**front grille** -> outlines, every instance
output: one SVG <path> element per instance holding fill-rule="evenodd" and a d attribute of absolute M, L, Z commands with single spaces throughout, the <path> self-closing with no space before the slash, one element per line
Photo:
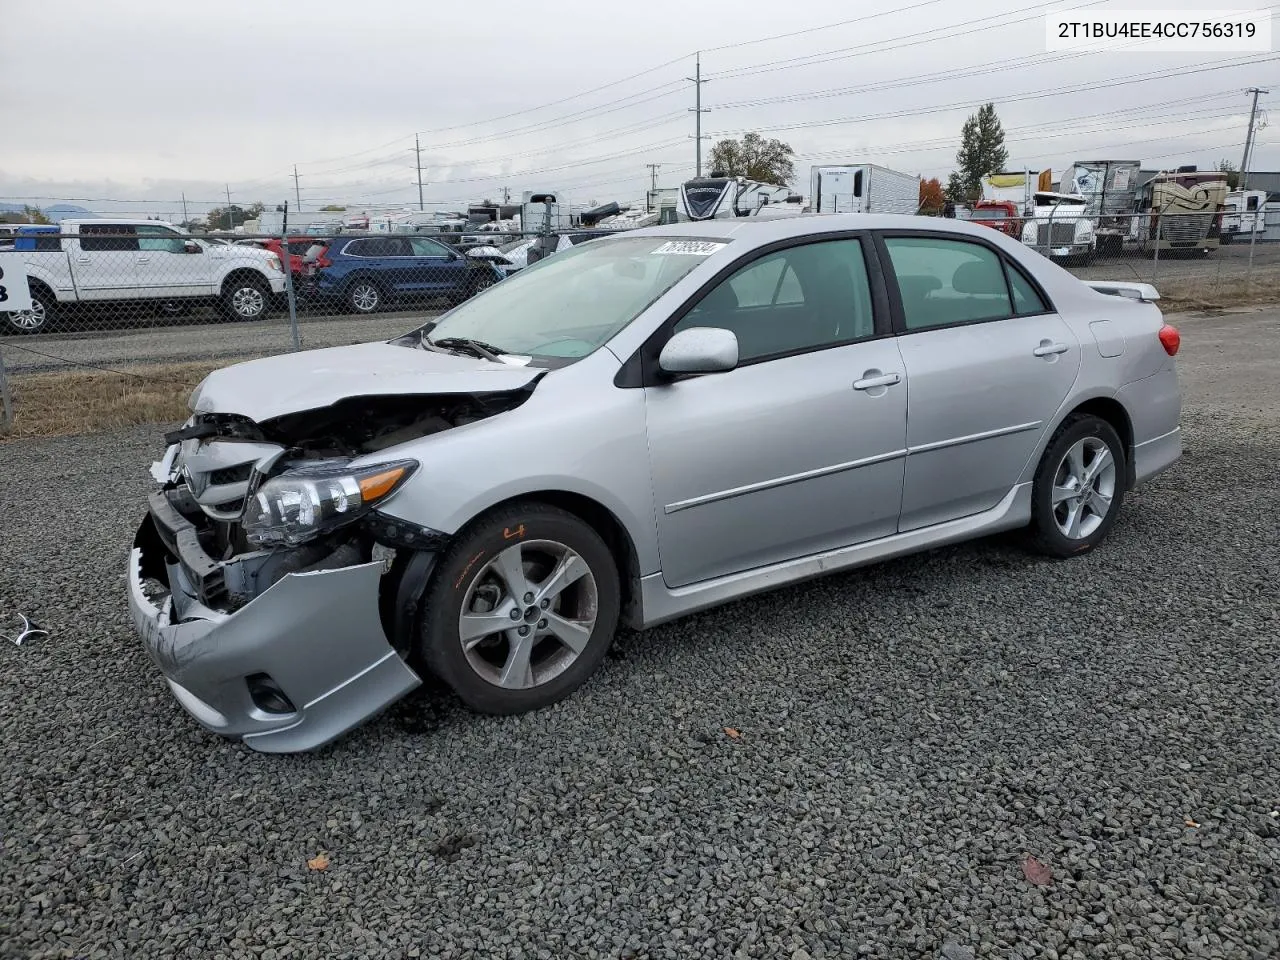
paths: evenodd
<path fill-rule="evenodd" d="M 1161 218 L 1159 227 L 1160 238 L 1174 242 L 1188 242 L 1195 243 L 1204 239 L 1207 235 L 1213 219 L 1213 213 L 1201 215 L 1179 214 Z"/>
<path fill-rule="evenodd" d="M 208 485 L 217 486 L 247 481 L 253 469 L 253 463 L 247 463 L 239 466 L 214 470 L 208 474 Z"/>
<path fill-rule="evenodd" d="M 1075 226 L 1073 222 L 1047 224 L 1043 223 L 1037 224 L 1037 237 L 1036 241 L 1038 245 L 1062 246 L 1073 244 L 1075 237 Z"/>

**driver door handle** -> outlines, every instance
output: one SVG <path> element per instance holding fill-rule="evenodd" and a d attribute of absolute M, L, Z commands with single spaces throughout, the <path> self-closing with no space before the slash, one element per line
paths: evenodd
<path fill-rule="evenodd" d="M 853 389 L 861 391 L 898 384 L 901 376 L 897 373 L 888 373 L 880 375 L 865 377 L 853 382 Z"/>
<path fill-rule="evenodd" d="M 1069 348 L 1066 343 L 1056 342 L 1050 342 L 1046 340 L 1042 342 L 1033 352 L 1036 357 L 1045 357 L 1066 352 Z"/>

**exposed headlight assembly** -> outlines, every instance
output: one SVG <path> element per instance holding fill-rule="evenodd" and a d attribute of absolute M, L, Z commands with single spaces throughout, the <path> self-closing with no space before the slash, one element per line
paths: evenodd
<path fill-rule="evenodd" d="M 347 460 L 325 460 L 298 466 L 265 482 L 247 501 L 242 519 L 243 530 L 249 542 L 258 546 L 294 546 L 316 538 L 358 519 L 399 488 L 418 466 L 416 461 L 404 460 L 353 468 Z"/>

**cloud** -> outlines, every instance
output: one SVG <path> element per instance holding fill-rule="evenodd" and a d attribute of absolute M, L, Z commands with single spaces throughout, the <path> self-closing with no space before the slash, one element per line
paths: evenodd
<path fill-rule="evenodd" d="M 812 0 L 794 0 L 783 9 L 665 0 L 633 4 L 559 0 L 555 5 L 499 0 L 482 5 L 424 4 L 411 0 L 310 0 L 304 5 L 243 0 L 198 5 L 142 0 L 10 4 L 6 11 L 7 33 L 31 40 L 6 47 L 8 76 L 32 78 L 0 91 L 0 111 L 19 120 L 21 135 L 0 158 L 0 196 L 136 200 L 150 213 L 186 198 L 192 213 L 224 201 L 229 185 L 233 200 L 279 202 L 300 194 L 304 208 L 332 200 L 396 204 L 417 200 L 414 131 L 419 131 L 426 198 L 439 204 L 555 186 L 585 200 L 637 197 L 650 180 L 645 164 L 662 163 L 662 182 L 677 182 L 693 172 L 692 52 L 702 47 L 704 132 L 759 130 L 793 145 L 803 183 L 810 157 L 826 162 L 870 160 L 925 175 L 945 175 L 952 167 L 959 128 L 971 106 L 991 99 L 1009 132 L 1011 164 L 1061 168 L 1081 154 L 1138 157 L 1154 165 L 1240 160 L 1248 105 L 1243 88 L 1264 81 L 1274 62 L 1081 90 L 1154 71 L 1217 68 L 1231 56 L 1151 53 L 1046 54 L 1041 7 L 1006 0 L 931 0 L 859 9 Z M 1256 147 L 1254 169 L 1280 169 L 1280 152 L 1264 130 Z M 804 30 L 840 18 L 859 21 L 760 43 L 738 42 Z"/>

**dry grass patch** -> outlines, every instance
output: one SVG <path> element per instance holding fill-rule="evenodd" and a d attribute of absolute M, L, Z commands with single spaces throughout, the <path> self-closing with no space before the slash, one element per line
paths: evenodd
<path fill-rule="evenodd" d="M 188 418 L 187 400 L 192 390 L 209 372 L 227 365 L 227 360 L 156 365 L 124 366 L 118 374 L 76 368 L 65 371 L 10 375 L 9 385 L 13 403 L 13 424 L 7 434 L 0 425 L 0 441 L 79 434 L 149 423 L 180 423 Z"/>

